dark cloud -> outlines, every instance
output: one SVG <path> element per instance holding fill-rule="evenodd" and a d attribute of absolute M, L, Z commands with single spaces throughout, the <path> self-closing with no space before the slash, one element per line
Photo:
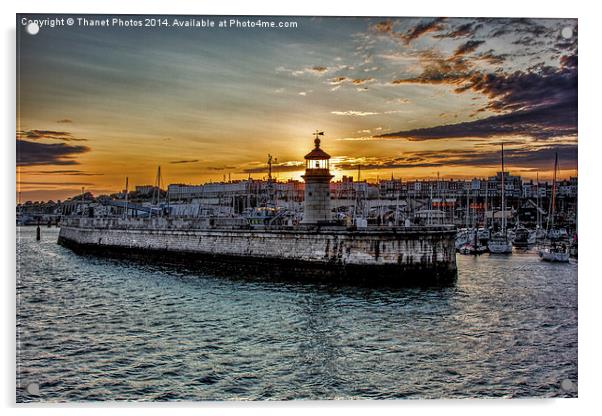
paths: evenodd
<path fill-rule="evenodd" d="M 476 50 L 479 46 L 486 42 L 482 40 L 469 40 L 458 47 L 455 51 L 453 55 L 455 57 L 461 56 L 464 55 L 471 53 Z"/>
<path fill-rule="evenodd" d="M 48 186 L 58 186 L 56 185 L 63 186 L 91 186 L 95 185 L 93 183 L 79 182 L 47 182 L 25 181 L 18 181 L 17 184 L 20 185 L 25 185 Z"/>
<path fill-rule="evenodd" d="M 337 85 L 347 81 L 349 80 L 347 77 L 343 76 L 337 76 L 339 77 L 335 77 L 328 80 L 329 84 L 333 85 Z"/>
<path fill-rule="evenodd" d="M 458 85 L 463 84 L 467 81 L 476 73 L 473 60 L 483 60 L 493 63 L 500 64 L 505 58 L 505 56 L 499 55 L 495 55 L 492 50 L 472 56 L 470 60 L 463 56 L 473 52 L 486 41 L 479 40 L 470 40 L 459 46 L 451 56 L 446 57 L 441 53 L 432 49 L 416 52 L 422 66 L 422 73 L 415 77 L 395 79 L 391 84 L 406 84 L 410 83 L 425 84 L 445 84 Z"/>
<path fill-rule="evenodd" d="M 100 173 L 90 173 L 78 170 L 42 170 L 44 171 L 39 171 L 27 172 L 28 174 L 33 175 L 46 175 L 51 174 L 49 175 L 55 174 L 73 176 L 100 176 L 105 175 Z"/>
<path fill-rule="evenodd" d="M 469 90 L 488 97 L 488 104 L 482 109 L 502 113 L 479 120 L 389 133 L 379 137 L 404 138 L 412 140 L 424 140 L 448 138 L 507 136 L 524 135 L 540 139 L 563 136 L 577 136 L 577 56 L 562 56 L 559 68 L 539 66 L 529 71 L 518 71 L 508 74 L 499 72 L 495 73 L 469 72 L 454 69 L 453 64 L 448 64 L 446 60 L 427 67 L 419 77 L 411 79 L 394 81 L 394 83 L 412 82 L 417 83 L 445 83 L 457 86 L 455 90 L 458 94 Z"/>
<path fill-rule="evenodd" d="M 446 18 L 435 18 L 435 19 L 425 22 L 420 23 L 410 29 L 404 34 L 398 36 L 407 44 L 416 39 L 422 36 L 427 33 L 432 32 L 438 31 L 442 29 L 442 23 Z"/>
<path fill-rule="evenodd" d="M 77 165 L 80 163 L 73 157 L 90 151 L 90 147 L 78 145 L 71 145 L 64 143 L 55 143 L 49 144 L 17 139 L 16 144 L 17 155 L 16 160 L 18 166 L 53 165 Z"/>
<path fill-rule="evenodd" d="M 168 162 L 171 164 L 178 164 L 195 163 L 200 161 L 197 159 L 191 159 L 189 160 L 178 160 Z"/>
<path fill-rule="evenodd" d="M 516 148 L 504 148 L 504 153 L 505 163 L 510 167 L 516 167 L 549 170 L 553 169 L 555 154 L 558 154 L 561 168 L 576 168 L 578 164 L 577 143 L 561 143 L 547 146 L 524 146 Z M 500 165 L 501 161 L 501 153 L 499 148 L 484 152 L 475 152 L 464 155 L 459 155 L 457 159 L 450 162 L 454 165 L 467 165 L 477 167 L 496 167 Z"/>
<path fill-rule="evenodd" d="M 490 49 L 488 51 L 474 55 L 474 59 L 481 60 L 487 62 L 492 65 L 499 65 L 503 64 L 506 60 L 508 56 L 507 54 L 498 54 L 494 53 L 494 51 Z"/>
<path fill-rule="evenodd" d="M 371 29 L 377 33 L 386 34 L 402 41 L 406 44 L 408 44 L 414 40 L 430 32 L 435 32 L 441 30 L 443 27 L 442 23 L 446 18 L 436 18 L 431 20 L 418 23 L 409 29 L 404 33 L 396 32 L 393 27 L 394 25 L 391 20 L 382 21 L 372 26 Z"/>
<path fill-rule="evenodd" d="M 234 166 L 225 166 L 219 167 L 209 166 L 211 167 L 207 167 L 206 170 L 213 171 L 217 171 L 232 170 L 237 168 Z"/>
<path fill-rule="evenodd" d="M 566 106 L 566 111 L 576 116 L 577 104 L 577 56 L 568 56 L 560 59 L 561 64 L 560 68 L 546 67 L 538 67 L 531 71 L 518 71 L 509 74 L 499 73 L 474 73 L 463 86 L 457 88 L 455 92 L 463 92 L 469 90 L 480 93 L 488 97 L 490 101 L 487 108 L 495 111 L 516 110 L 526 110 L 558 105 Z M 576 118 L 574 122 L 576 129 Z"/>
<path fill-rule="evenodd" d="M 523 36 L 511 42 L 513 43 L 511 44 L 524 46 L 526 47 L 533 46 L 542 46 L 545 44 L 544 41 L 540 40 L 533 36 Z"/>
<path fill-rule="evenodd" d="M 516 111 L 507 114 L 495 115 L 478 120 L 403 131 L 381 135 L 376 137 L 404 138 L 414 141 L 441 139 L 474 137 L 487 138 L 498 136 L 517 136 L 522 135 L 529 136 L 539 139 L 545 139 L 553 137 L 577 135 L 576 119 L 577 111 L 576 107 L 568 111 L 564 103 L 552 106 L 539 107 L 531 109 Z"/>
<path fill-rule="evenodd" d="M 547 58 L 555 55 L 567 55 L 576 54 L 577 48 L 577 19 L 564 19 L 556 23 L 549 20 L 501 18 L 483 18 L 476 20 L 484 26 L 478 35 L 484 39 L 493 39 L 503 37 L 502 41 L 514 46 L 514 51 L 510 55 L 514 57 L 528 58 L 532 61 L 547 62 Z M 571 36 L 563 37 L 563 31 L 567 26 L 572 32 Z"/>
<path fill-rule="evenodd" d="M 565 56 L 562 56 L 559 61 L 561 66 L 565 68 L 575 69 L 576 71 L 578 64 L 578 59 L 577 55 L 569 55 Z"/>
<path fill-rule="evenodd" d="M 65 141 L 87 141 L 86 139 L 74 137 L 70 132 L 62 131 L 46 130 L 32 129 L 34 130 L 17 131 L 16 137 L 19 139 L 27 139 L 32 140 L 47 139 Z"/>
<path fill-rule="evenodd" d="M 327 67 L 323 66 L 315 66 L 311 68 L 313 71 L 321 73 L 327 71 L 328 69 Z"/>
<path fill-rule="evenodd" d="M 511 140 L 506 139 L 502 140 L 490 140 L 474 144 L 474 147 L 478 148 L 481 147 L 497 147 L 499 148 L 503 143 L 505 146 L 524 145 L 527 143 L 525 140 Z"/>
<path fill-rule="evenodd" d="M 374 78 L 371 77 L 367 78 L 351 78 L 344 76 L 339 76 L 328 79 L 328 84 L 338 86 L 348 83 L 358 86 L 359 85 L 365 84 L 374 81 Z"/>
<path fill-rule="evenodd" d="M 56 123 L 63 124 L 68 124 L 74 122 L 70 119 L 60 119 L 62 120 L 57 120 Z"/>
<path fill-rule="evenodd" d="M 415 77 L 393 80 L 391 84 L 404 84 L 408 83 L 429 84 L 461 84 L 471 77 L 473 73 L 472 64 L 460 56 L 456 57 L 446 58 L 440 54 L 432 51 L 425 51 L 420 54 L 420 60 L 423 67 L 422 73 Z"/>
<path fill-rule="evenodd" d="M 382 21 L 378 23 L 377 23 L 371 27 L 372 30 L 378 33 L 389 34 L 393 33 L 393 22 L 390 20 L 385 20 L 387 21 Z"/>
<path fill-rule="evenodd" d="M 563 56 L 576 56 L 577 44 L 576 23 L 568 23 L 572 33 L 568 35 L 568 40 L 562 35 L 567 23 L 547 26 L 531 19 L 490 19 L 486 18 L 473 21 L 461 20 L 462 24 L 454 23 L 453 18 L 450 23 L 445 22 L 453 28 L 445 32 L 440 30 L 440 23 L 438 33 L 432 36 L 436 38 L 468 38 L 465 42 L 458 46 L 451 55 L 445 56 L 435 50 L 418 51 L 412 52 L 420 58 L 424 73 L 413 77 L 396 79 L 393 84 L 416 83 L 441 83 L 460 84 L 476 73 L 480 72 L 484 69 L 477 67 L 479 60 L 495 66 L 495 72 L 504 72 L 503 64 L 512 65 L 512 58 L 518 58 L 531 62 L 533 67 L 550 65 L 550 58 L 557 59 Z M 507 33 L 509 37 L 502 40 L 508 44 L 520 46 L 512 52 L 496 53 L 492 48 L 485 52 L 477 53 L 478 48 L 485 44 L 485 39 L 503 35 Z M 406 36 L 392 31 L 391 36 L 398 38 Z M 479 32 L 479 39 L 474 38 L 477 28 Z"/>
<path fill-rule="evenodd" d="M 536 36 L 541 36 L 549 34 L 550 29 L 543 25 L 531 19 L 525 18 L 483 18 L 485 19 L 478 19 L 484 23 L 489 23 L 493 28 L 489 34 L 492 37 L 498 37 L 510 34 L 516 35 L 525 34 Z"/>
<path fill-rule="evenodd" d="M 433 151 L 417 151 L 394 159 L 373 159 L 361 164 L 361 168 L 365 170 L 390 169 L 404 169 L 436 167 L 465 166 L 475 168 L 495 168 L 501 165 L 501 153 L 499 148 L 488 150 L 475 150 L 449 149 Z M 555 154 L 558 154 L 561 168 L 568 168 L 573 169 L 577 167 L 577 144 L 568 144 L 564 143 L 547 146 L 529 146 L 517 148 L 506 148 L 504 152 L 505 161 L 509 168 L 522 168 L 537 170 L 552 170 Z M 343 162 L 337 164 L 337 168 L 345 170 L 355 170 L 359 167 L 357 162 Z"/>
<path fill-rule="evenodd" d="M 451 31 L 441 34 L 437 34 L 432 37 L 437 38 L 452 38 L 469 37 L 474 36 L 479 29 L 483 27 L 481 23 L 478 24 L 474 22 L 470 22 L 453 27 Z"/>

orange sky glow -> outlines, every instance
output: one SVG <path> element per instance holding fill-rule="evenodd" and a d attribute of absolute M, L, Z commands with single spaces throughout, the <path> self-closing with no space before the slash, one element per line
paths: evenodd
<path fill-rule="evenodd" d="M 35 36 L 18 34 L 17 156 L 17 198 L 21 200 L 61 200 L 80 193 L 82 187 L 96 195 L 115 193 L 124 188 L 126 175 L 131 186 L 154 184 L 157 166 L 161 166 L 164 186 L 170 183 L 196 184 L 227 179 L 265 178 L 268 153 L 278 159 L 273 168 L 278 180 L 300 179 L 303 156 L 313 147 L 313 130 L 325 131 L 322 148 L 330 154 L 336 181 L 344 175 L 357 177 L 358 165 L 363 179 L 391 178 L 411 179 L 487 177 L 500 170 L 500 148 L 504 142 L 507 170 L 528 179 L 550 180 L 556 152 L 560 157 L 560 177 L 577 176 L 576 83 L 576 19 L 516 21 L 512 19 L 344 18 L 299 18 L 299 29 L 286 31 L 201 31 L 190 34 L 166 29 L 131 32 L 116 28 L 84 31 L 65 27 L 48 29 Z M 560 29 L 574 26 L 574 39 L 561 39 Z"/>

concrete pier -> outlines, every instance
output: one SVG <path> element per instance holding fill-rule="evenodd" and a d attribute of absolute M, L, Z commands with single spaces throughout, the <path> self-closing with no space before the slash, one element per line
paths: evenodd
<path fill-rule="evenodd" d="M 128 221 L 120 220 L 77 218 L 62 224 L 58 243 L 79 252 L 90 252 L 98 254 L 132 256 L 207 267 L 217 264 L 235 271 L 243 265 L 250 266 L 253 272 L 261 272 L 274 277 L 300 277 L 333 279 L 345 282 L 361 282 L 373 285 L 385 284 L 394 286 L 444 284 L 455 281 L 456 269 L 454 239 L 455 228 L 447 226 L 413 227 L 383 227 L 353 230 L 342 227 L 300 227 L 293 229 L 272 229 L 258 230 L 197 223 L 192 221 L 161 219 Z"/>

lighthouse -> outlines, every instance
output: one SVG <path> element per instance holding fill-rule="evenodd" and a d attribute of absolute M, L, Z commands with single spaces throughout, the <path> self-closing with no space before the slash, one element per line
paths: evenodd
<path fill-rule="evenodd" d="M 305 174 L 302 176 L 305 182 L 304 198 L 304 216 L 302 222 L 304 224 L 316 224 L 331 221 L 330 186 L 330 182 L 333 177 L 330 173 L 329 168 L 329 162 L 330 156 L 320 148 L 321 139 L 318 137 L 325 134 L 316 130 L 314 134 L 315 138 L 314 142 L 315 146 L 313 150 L 305 156 L 306 166 Z"/>

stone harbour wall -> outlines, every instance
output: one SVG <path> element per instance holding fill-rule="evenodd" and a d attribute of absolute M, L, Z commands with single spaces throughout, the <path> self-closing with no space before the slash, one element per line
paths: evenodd
<path fill-rule="evenodd" d="M 421 273 L 427 281 L 429 275 L 451 274 L 455 276 L 456 268 L 454 242 L 455 230 L 418 229 L 414 227 L 410 231 L 390 230 L 293 231 L 285 230 L 190 230 L 144 229 L 111 229 L 63 226 L 59 235 L 59 243 L 74 248 L 89 248 L 96 252 L 117 249 L 151 253 L 174 253 L 185 254 L 191 261 L 208 257 L 243 261 L 279 262 L 285 265 L 304 265 L 327 269 L 341 273 L 383 273 L 401 279 L 408 273 Z"/>

